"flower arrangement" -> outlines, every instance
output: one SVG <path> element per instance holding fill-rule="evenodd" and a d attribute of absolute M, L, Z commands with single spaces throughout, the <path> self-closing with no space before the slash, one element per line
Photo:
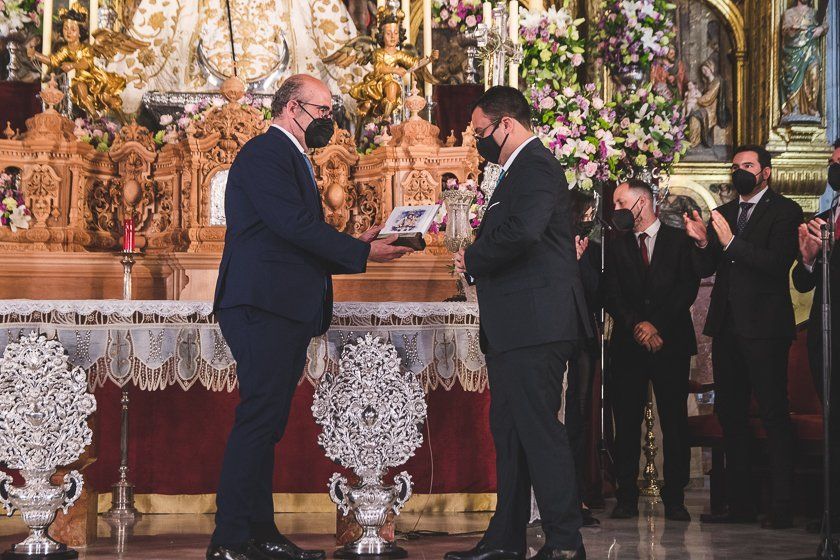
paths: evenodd
<path fill-rule="evenodd" d="M 622 154 L 617 136 L 615 104 L 604 101 L 596 91 L 596 85 L 589 83 L 582 88 L 568 86 L 559 91 L 546 84 L 541 88 L 533 87 L 526 93 L 539 120 L 536 131 L 541 140 L 564 166 L 569 187 L 587 191 L 593 188 L 595 181 L 600 182 L 616 178 Z"/>
<path fill-rule="evenodd" d="M 215 98 L 211 101 L 205 99 L 197 103 L 189 103 L 184 106 L 184 110 L 176 115 L 165 115 L 161 116 L 159 124 L 162 128 L 156 132 L 153 138 L 155 143 L 159 146 L 178 143 L 186 137 L 186 132 L 192 122 L 200 122 L 204 120 L 208 111 L 226 104 L 222 99 Z M 271 120 L 271 99 L 260 99 L 247 95 L 241 101 L 242 107 L 251 107 L 261 111 L 264 120 Z"/>
<path fill-rule="evenodd" d="M 8 226 L 14 234 L 19 229 L 29 229 L 29 223 L 32 219 L 30 210 L 26 206 L 22 195 L 19 190 L 15 187 L 13 177 L 7 173 L 0 173 L 0 207 L 0 226 L 4 227 Z"/>
<path fill-rule="evenodd" d="M 0 36 L 6 37 L 15 32 L 24 31 L 29 31 L 37 34 L 42 22 L 43 10 L 43 4 L 42 0 L 0 0 Z"/>
<path fill-rule="evenodd" d="M 484 213 L 487 200 L 478 183 L 472 179 L 468 179 L 464 182 L 460 183 L 454 178 L 449 178 L 444 185 L 443 190 L 457 190 L 472 193 L 474 198 L 469 210 L 469 217 L 470 225 L 474 231 L 480 226 Z M 436 203 L 441 205 L 439 210 L 429 229 L 429 233 L 440 233 L 446 230 L 447 215 L 446 208 L 441 199 Z"/>
<path fill-rule="evenodd" d="M 432 4 L 432 19 L 435 26 L 439 28 L 450 29 L 454 29 L 462 33 L 474 29 L 477 25 L 483 21 L 482 4 L 481 0 L 434 0 Z"/>
<path fill-rule="evenodd" d="M 363 129 L 357 147 L 357 152 L 365 155 L 369 154 L 382 144 L 388 132 L 388 124 L 381 125 L 372 122 L 366 124 Z"/>
<path fill-rule="evenodd" d="M 571 85 L 577 82 L 576 69 L 584 62 L 585 42 L 579 31 L 579 27 L 585 19 L 573 19 L 567 10 L 551 7 L 546 11 L 529 11 L 523 8 L 520 12 L 520 40 L 523 50 L 523 60 L 520 66 L 521 75 L 529 79 L 530 83 L 540 86 L 546 83 L 551 83 L 554 89 L 559 89 L 562 85 Z"/>
<path fill-rule="evenodd" d="M 652 84 L 648 84 L 629 94 L 620 92 L 616 93 L 616 103 L 619 110 L 618 120 L 614 129 L 616 136 L 622 136 L 625 168 L 636 169 L 655 167 L 667 172 L 671 166 L 679 162 L 688 149 L 688 144 L 685 139 L 685 121 L 678 103 L 654 92 Z"/>
<path fill-rule="evenodd" d="M 666 56 L 669 47 L 675 40 L 673 14 L 676 6 L 666 0 L 607 0 L 605 8 L 598 23 L 595 40 L 600 57 L 614 74 L 622 74 L 633 68 L 649 70 L 655 58 Z"/>
<path fill-rule="evenodd" d="M 78 140 L 90 144 L 98 151 L 103 153 L 108 151 L 120 129 L 120 125 L 114 121 L 106 118 L 102 118 L 93 120 L 86 118 L 76 118 L 74 122 L 74 134 Z"/>

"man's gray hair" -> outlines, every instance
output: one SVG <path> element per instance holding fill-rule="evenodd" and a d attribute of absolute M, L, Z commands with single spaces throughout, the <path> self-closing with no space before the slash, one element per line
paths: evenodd
<path fill-rule="evenodd" d="M 282 113 L 289 101 L 298 99 L 299 94 L 304 85 L 304 81 L 302 76 L 293 76 L 286 79 L 276 91 L 272 99 L 271 108 L 272 116 L 275 117 Z"/>

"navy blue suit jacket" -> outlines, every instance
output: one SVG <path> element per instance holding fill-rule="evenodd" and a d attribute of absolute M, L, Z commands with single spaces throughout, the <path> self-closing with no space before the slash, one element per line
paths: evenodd
<path fill-rule="evenodd" d="M 329 326 L 332 314 L 332 274 L 364 273 L 370 245 L 338 231 L 324 221 L 320 197 L 304 156 L 284 133 L 272 126 L 267 132 L 252 139 L 243 146 L 229 171 L 225 195 L 225 206 L 227 230 L 214 301 L 214 309 L 250 305 L 293 320 L 315 324 L 315 334 L 322 334 Z"/>

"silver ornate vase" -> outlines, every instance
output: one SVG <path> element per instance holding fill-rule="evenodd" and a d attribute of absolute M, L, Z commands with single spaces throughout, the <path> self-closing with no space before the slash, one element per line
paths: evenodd
<path fill-rule="evenodd" d="M 447 219 L 444 237 L 444 248 L 453 253 L 469 246 L 472 242 L 472 228 L 469 219 L 469 210 L 476 196 L 472 192 L 457 190 L 446 190 L 441 194 L 446 207 Z"/>
<path fill-rule="evenodd" d="M 66 352 L 59 342 L 33 332 L 16 343 L 9 343 L 0 362 L 0 460 L 12 469 L 18 469 L 26 482 L 21 486 L 14 486 L 9 475 L 0 472 L 0 502 L 10 516 L 17 509 L 30 529 L 30 535 L 2 555 L 3 560 L 61 560 L 78 558 L 77 553 L 49 537 L 48 528 L 60 508 L 66 513 L 81 495 L 84 480 L 79 472 L 72 471 L 64 475 L 62 486 L 53 485 L 50 480 L 57 467 L 70 464 L 78 459 L 92 439 L 92 433 L 85 420 L 96 410 L 96 400 L 87 391 L 86 373 L 80 368 L 68 369 Z"/>
<path fill-rule="evenodd" d="M 400 359 L 394 346 L 368 334 L 343 348 L 338 374 L 325 373 L 315 393 L 312 408 L 314 419 L 323 428 L 317 442 L 324 448 L 327 457 L 352 470 L 360 479 L 359 484 L 351 485 L 346 478 L 338 473 L 333 474 L 328 485 L 330 497 L 345 515 L 351 513 L 362 528 L 363 536 L 335 552 L 336 558 L 355 558 L 369 556 L 404 558 L 407 554 L 405 550 L 379 536 L 389 511 L 399 513 L 412 494 L 411 477 L 404 471 L 395 477 L 393 486 L 383 485 L 382 480 L 388 468 L 403 464 L 423 442 L 421 429 L 427 410 L 422 387 L 414 374 L 401 371 Z"/>
<path fill-rule="evenodd" d="M 631 65 L 617 71 L 614 75 L 615 81 L 624 89 L 631 92 L 635 91 L 646 82 L 646 73 L 640 65 Z"/>

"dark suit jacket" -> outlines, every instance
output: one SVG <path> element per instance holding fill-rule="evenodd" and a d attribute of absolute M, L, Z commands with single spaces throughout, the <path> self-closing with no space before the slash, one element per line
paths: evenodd
<path fill-rule="evenodd" d="M 819 254 L 810 273 L 799 258 L 793 272 L 793 280 L 795 288 L 802 293 L 815 290 L 809 317 L 808 330 L 808 342 L 809 359 L 812 371 L 821 377 L 822 358 L 822 261 Z M 837 371 L 840 365 L 836 358 L 840 352 L 840 329 L 836 328 L 840 315 L 840 258 L 833 247 L 829 254 L 830 292 L 832 322 L 832 371 Z M 816 216 L 827 221 L 833 219 L 830 210 Z M 835 232 L 835 239 L 839 236 L 840 232 Z M 818 391 L 822 390 L 822 386 L 817 386 Z"/>
<path fill-rule="evenodd" d="M 368 244 L 339 232 L 324 222 L 320 196 L 303 155 L 286 135 L 272 126 L 267 132 L 252 139 L 243 146 L 230 169 L 225 196 L 227 230 L 214 301 L 214 309 L 244 305 L 254 306 L 296 321 L 314 322 L 319 335 L 329 327 L 332 311 L 332 274 L 364 272 L 370 248 Z"/>
<path fill-rule="evenodd" d="M 612 355 L 621 355 L 630 359 L 635 355 L 651 355 L 634 340 L 634 328 L 639 322 L 648 321 L 656 327 L 664 343 L 659 355 L 695 355 L 697 350 L 695 333 L 690 309 L 696 298 L 701 283 L 692 263 L 692 242 L 683 230 L 671 227 L 662 223 L 656 239 L 649 267 L 644 267 L 636 237 L 632 232 L 627 232 L 608 244 L 603 294 L 605 308 L 614 320 L 610 346 Z"/>
<path fill-rule="evenodd" d="M 466 270 L 475 280 L 480 311 L 482 349 L 500 352 L 553 342 L 575 340 L 589 335 L 589 323 L 586 318 L 586 305 L 576 257 L 569 216 L 569 193 L 562 166 L 537 138 L 525 146 L 512 163 L 490 200 L 475 242 L 465 251 Z"/>
<path fill-rule="evenodd" d="M 705 249 L 694 248 L 693 253 L 696 270 L 703 278 L 716 274 L 704 335 L 715 336 L 722 332 L 725 321 L 730 320 L 735 334 L 748 338 L 762 339 L 773 338 L 793 339 L 795 329 L 793 308 L 790 293 L 790 270 L 798 251 L 798 227 L 803 221 L 803 211 L 797 203 L 768 189 L 754 209 L 743 233 L 735 236 L 728 249 L 724 251 L 710 223 L 707 230 L 709 243 Z M 740 199 L 736 199 L 717 208 L 735 233 Z"/>

